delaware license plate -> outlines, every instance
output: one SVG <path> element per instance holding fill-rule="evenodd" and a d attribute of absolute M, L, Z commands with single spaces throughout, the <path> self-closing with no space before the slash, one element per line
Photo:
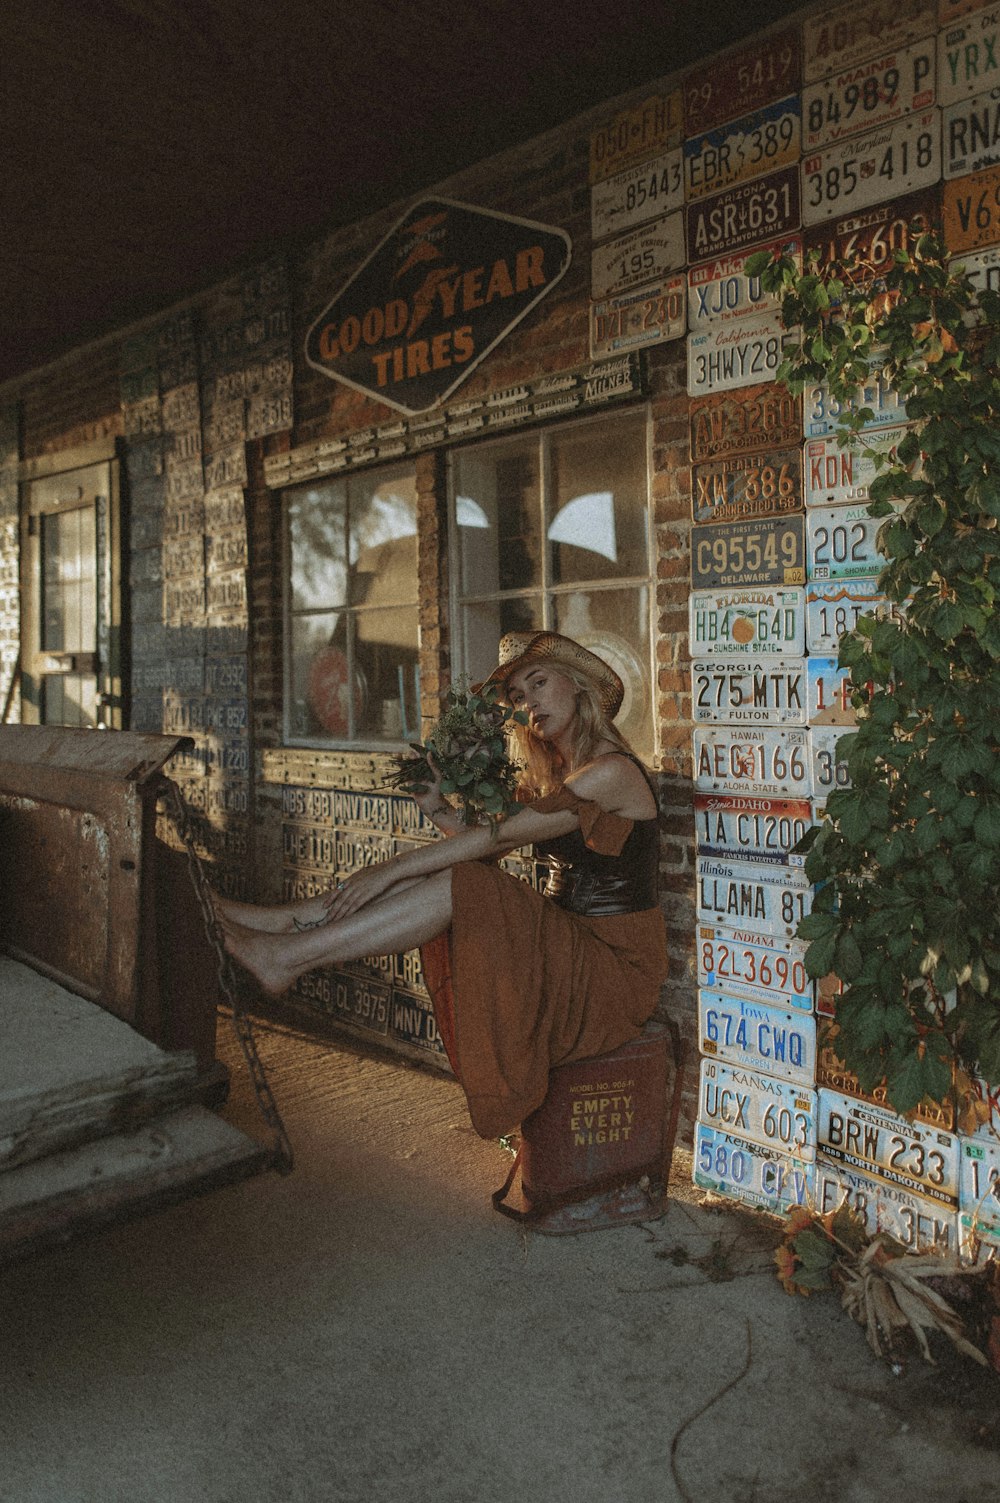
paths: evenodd
<path fill-rule="evenodd" d="M 846 761 L 837 757 L 837 744 L 842 736 L 849 733 L 852 727 L 817 727 L 810 728 L 812 792 L 818 806 L 823 803 L 831 791 L 851 786 Z"/>
<path fill-rule="evenodd" d="M 723 927 L 703 926 L 698 928 L 698 982 L 700 987 L 723 992 L 731 998 L 763 1003 L 783 1011 L 793 1009 L 813 1014 L 814 984 L 805 971 L 804 957 L 807 946 L 804 941 L 759 935 L 748 931 Z"/>
<path fill-rule="evenodd" d="M 940 111 L 933 109 L 901 119 L 880 129 L 834 144 L 802 159 L 802 224 L 810 226 L 840 214 L 936 184 L 941 174 L 941 142 Z"/>
<path fill-rule="evenodd" d="M 724 659 L 712 658 L 692 663 L 692 712 L 695 723 L 804 725 L 808 723 L 809 691 L 805 658 L 774 657 L 767 659 Z"/>
<path fill-rule="evenodd" d="M 902 426 L 906 423 L 905 403 L 884 377 L 882 360 L 874 360 L 871 365 L 870 375 L 858 389 L 857 395 L 845 404 L 832 397 L 826 384 L 822 383 L 806 389 L 804 396 L 803 413 L 804 435 L 808 439 L 835 435 L 839 425 L 845 421 L 849 413 L 859 409 L 870 413 L 861 430 L 866 435 L 873 430 Z"/>
<path fill-rule="evenodd" d="M 854 690 L 850 680 L 849 671 L 838 667 L 836 658 L 811 656 L 807 660 L 809 691 L 809 724 L 815 726 L 836 726 L 849 728 L 856 724 L 857 716 L 852 700 Z"/>
<path fill-rule="evenodd" d="M 950 1256 L 957 1253 L 957 1217 L 934 1202 L 896 1185 L 890 1185 L 868 1174 L 820 1159 L 817 1163 L 815 1192 L 818 1212 L 824 1214 L 833 1211 L 845 1202 L 862 1217 L 869 1236 L 884 1232 L 912 1252 L 927 1252 Z"/>
<path fill-rule="evenodd" d="M 735 455 L 694 467 L 692 481 L 692 509 L 695 522 L 738 523 L 751 518 L 774 517 L 802 510 L 802 476 L 800 451 L 796 449 L 766 450 L 761 454 Z M 705 414 L 706 422 L 723 409 L 716 408 Z"/>
<path fill-rule="evenodd" d="M 755 246 L 786 235 L 798 229 L 801 221 L 800 179 L 798 167 L 788 166 L 765 176 L 686 205 L 686 231 L 688 260 L 692 263 Z"/>
<path fill-rule="evenodd" d="M 757 1070 L 811 1089 L 815 1070 L 816 1038 L 816 1020 L 810 1015 L 731 997 L 723 993 L 699 991 L 699 1026 L 700 1050 L 703 1055 L 743 1068 Z"/>
<path fill-rule="evenodd" d="M 938 87 L 939 103 L 948 106 L 962 99 L 981 94 L 1000 82 L 1000 8 L 991 3 L 938 33 Z"/>
<path fill-rule="evenodd" d="M 886 1109 L 823 1089 L 819 1093 L 819 1146 L 825 1160 L 872 1175 L 885 1182 L 906 1189 L 952 1211 L 958 1209 L 959 1177 L 959 1140 L 953 1134 L 910 1122 Z"/>
<path fill-rule="evenodd" d="M 744 587 L 759 585 L 799 585 L 805 583 L 805 522 L 802 514 L 775 520 L 763 525 L 756 521 L 717 522 L 711 526 L 694 527 L 691 539 L 693 588 Z"/>
<path fill-rule="evenodd" d="M 590 358 L 596 359 L 642 348 L 682 337 L 686 327 L 686 281 L 683 273 L 678 273 L 659 284 L 590 304 Z"/>
<path fill-rule="evenodd" d="M 770 101 L 781 99 L 799 90 L 801 68 L 801 51 L 798 25 L 748 45 L 744 50 L 718 58 L 688 74 L 684 86 L 684 106 L 686 127 L 691 135 L 727 121 L 742 117 Z"/>
<path fill-rule="evenodd" d="M 805 856 L 792 854 L 792 849 L 802 838 L 813 823 L 811 805 L 808 799 L 761 798 L 695 793 L 694 800 L 697 847 L 699 854 L 737 860 L 803 866 Z"/>
<path fill-rule="evenodd" d="M 875 463 L 875 454 L 893 455 L 909 429 L 909 424 L 896 424 L 872 431 L 863 443 L 847 449 L 833 437 L 806 440 L 802 463 L 806 506 L 834 506 L 867 500 L 871 483 L 879 473 Z"/>
<path fill-rule="evenodd" d="M 791 1206 L 810 1203 L 814 1185 L 814 1165 L 773 1148 L 766 1148 L 747 1139 L 718 1130 L 699 1122 L 696 1127 L 693 1179 L 696 1186 L 720 1195 L 739 1200 L 767 1213 L 782 1214 Z"/>
<path fill-rule="evenodd" d="M 803 152 L 810 151 L 896 120 L 910 113 L 927 110 L 935 104 L 936 36 L 927 36 L 923 40 L 846 67 L 803 91 L 802 102 Z"/>
<path fill-rule="evenodd" d="M 888 559 L 876 548 L 877 535 L 887 518 L 881 517 L 873 518 L 868 515 L 867 504 L 857 507 L 812 508 L 807 515 L 809 572 L 809 579 L 823 580 L 855 576 L 878 575 L 886 565 Z"/>
<path fill-rule="evenodd" d="M 684 264 L 683 217 L 678 211 L 596 247 L 591 256 L 591 295 L 596 300 L 623 294 L 659 282 Z"/>
<path fill-rule="evenodd" d="M 802 868 L 765 863 L 723 861 L 713 857 L 699 856 L 696 861 L 698 896 L 697 922 L 701 924 L 737 926 L 750 932 L 793 938 L 799 922 L 811 909 L 812 887 Z"/>
<path fill-rule="evenodd" d="M 694 727 L 695 787 L 705 792 L 808 797 L 812 786 L 809 743 L 806 730 L 712 725 Z"/>
<path fill-rule="evenodd" d="M 768 294 L 763 291 L 760 278 L 746 275 L 745 264 L 751 252 L 745 251 L 721 257 L 690 269 L 688 274 L 689 294 L 688 305 L 690 330 L 696 334 L 715 322 L 740 319 L 777 308 L 780 304 L 780 293 Z M 796 236 L 784 241 L 777 240 L 758 248 L 762 252 L 789 255 L 799 270 L 802 264 L 802 241 Z"/>
<path fill-rule="evenodd" d="M 957 103 L 944 110 L 942 120 L 943 175 L 948 180 L 981 170 L 1000 162 L 1000 78 L 990 92 Z"/>
<path fill-rule="evenodd" d="M 593 186 L 591 194 L 591 218 L 592 238 L 596 241 L 634 228 L 650 220 L 660 218 L 684 204 L 684 185 L 681 147 L 676 147 L 651 160 L 636 164 Z"/>
<path fill-rule="evenodd" d="M 879 0 L 860 6 L 852 0 L 845 4 L 812 15 L 803 22 L 804 80 L 807 84 L 861 62 L 871 56 L 904 46 L 917 38 L 937 30 L 937 0 Z"/>
<path fill-rule="evenodd" d="M 683 95 L 679 88 L 666 95 L 653 95 L 635 107 L 621 112 L 606 125 L 593 132 L 590 138 L 589 181 L 594 184 L 620 172 L 627 167 L 663 153 L 666 149 L 679 145 L 683 135 Z"/>
<path fill-rule="evenodd" d="M 772 380 L 782 359 L 782 344 L 785 334 L 779 312 L 775 310 L 729 323 L 714 324 L 696 334 L 689 334 L 687 342 L 688 370 L 688 395 L 696 397 Z"/>
<path fill-rule="evenodd" d="M 837 656 L 841 637 L 848 631 L 853 630 L 863 615 L 874 615 L 881 619 L 904 619 L 904 606 L 890 600 L 879 592 L 876 577 L 860 577 L 848 577 L 827 581 L 813 581 L 806 585 L 806 640 L 809 653 L 826 657 Z"/>
<path fill-rule="evenodd" d="M 685 196 L 688 202 L 732 187 L 797 162 L 800 152 L 801 101 L 796 93 L 765 106 L 687 139 L 684 144 Z"/>
<path fill-rule="evenodd" d="M 945 240 L 950 250 L 957 252 L 991 246 L 1000 240 L 1000 167 L 991 167 L 986 170 L 944 183 L 943 224 Z"/>
<path fill-rule="evenodd" d="M 816 1094 L 766 1075 L 702 1058 L 701 1067 L 698 1117 L 706 1126 L 741 1135 L 758 1144 L 794 1154 L 806 1161 L 814 1161 L 816 1152 Z"/>
<path fill-rule="evenodd" d="M 805 589 L 780 589 L 776 588 L 693 592 L 690 598 L 690 643 L 692 654 L 710 654 L 714 656 L 776 654 L 803 655 L 805 645 Z"/>
<path fill-rule="evenodd" d="M 791 395 L 783 386 L 767 383 L 732 393 L 719 393 L 693 402 L 690 407 L 691 455 L 694 463 L 730 456 L 741 459 L 750 451 L 783 449 L 790 444 L 800 446 L 802 431 L 801 397 Z M 786 480 L 785 493 L 776 492 L 772 500 L 772 515 L 792 508 L 788 499 L 791 489 Z M 796 462 L 786 474 L 798 478 L 797 493 L 801 494 L 801 447 L 796 452 Z M 695 520 L 710 520 L 709 516 L 695 512 Z M 752 460 L 751 467 L 765 462 Z M 754 497 L 753 504 L 757 505 L 761 498 Z M 741 512 L 737 516 L 759 513 Z M 718 520 L 728 519 L 719 514 Z"/>
<path fill-rule="evenodd" d="M 994 1248 L 1000 1246 L 1000 1143 L 961 1138 L 959 1213 L 962 1240 L 967 1245 L 975 1235 L 987 1245 Z"/>

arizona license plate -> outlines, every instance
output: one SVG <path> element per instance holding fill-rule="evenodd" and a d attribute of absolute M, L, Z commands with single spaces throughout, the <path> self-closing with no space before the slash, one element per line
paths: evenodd
<path fill-rule="evenodd" d="M 896 1185 L 890 1185 L 868 1174 L 820 1159 L 816 1166 L 815 1192 L 817 1209 L 820 1214 L 832 1212 L 845 1202 L 862 1218 L 869 1236 L 884 1232 L 912 1252 L 930 1252 L 946 1255 L 957 1253 L 957 1219 L 955 1215 L 923 1197 Z"/>
<path fill-rule="evenodd" d="M 736 998 L 719 992 L 700 990 L 699 995 L 699 1033 L 701 1054 L 739 1067 L 757 1070 L 811 1089 L 815 1070 L 816 1044 L 816 1024 L 813 1016 Z"/>
<path fill-rule="evenodd" d="M 802 515 L 776 519 L 765 526 L 756 521 L 721 522 L 691 529 L 692 588 L 745 587 L 760 585 L 797 585 L 805 583 L 805 521 Z"/>
<path fill-rule="evenodd" d="M 684 84 L 684 110 L 686 127 L 691 134 L 746 115 L 770 101 L 781 99 L 798 90 L 800 82 L 801 56 L 799 29 L 797 25 L 748 45 L 744 50 L 729 54 L 689 73 Z"/>
<path fill-rule="evenodd" d="M 742 1135 L 766 1147 L 773 1147 L 811 1162 L 816 1157 L 816 1093 L 755 1071 L 748 1071 L 703 1058 L 701 1065 L 698 1118 L 707 1126 Z"/>
<path fill-rule="evenodd" d="M 837 756 L 837 744 L 842 736 L 849 734 L 851 728 L 837 727 L 811 727 L 810 732 L 812 792 L 818 805 L 824 802 L 831 791 L 851 786 L 847 763 Z"/>
<path fill-rule="evenodd" d="M 950 250 L 957 252 L 991 246 L 1000 240 L 1000 167 L 992 167 L 980 172 L 944 183 L 943 224 L 945 240 Z"/>
<path fill-rule="evenodd" d="M 742 1201 L 758 1209 L 774 1214 L 783 1214 L 790 1206 L 810 1203 L 814 1184 L 814 1165 L 772 1148 L 766 1148 L 747 1139 L 698 1123 L 696 1127 L 693 1180 L 696 1186 L 717 1194 Z"/>
<path fill-rule="evenodd" d="M 687 393 L 693 397 L 755 384 L 773 379 L 782 358 L 782 343 L 785 335 L 779 311 L 773 310 L 727 324 L 715 324 L 697 334 L 689 334 L 687 341 L 688 370 Z"/>
<path fill-rule="evenodd" d="M 690 643 L 692 654 L 710 654 L 714 656 L 774 654 L 803 655 L 805 643 L 805 589 L 758 589 L 693 592 L 690 598 Z"/>
<path fill-rule="evenodd" d="M 806 797 L 810 794 L 812 783 L 809 742 L 806 730 L 712 725 L 694 727 L 695 787 L 705 792 Z"/>
<path fill-rule="evenodd" d="M 684 144 L 685 197 L 690 202 L 797 162 L 800 152 L 801 99 L 795 94 L 765 106 L 687 139 Z"/>
<path fill-rule="evenodd" d="M 698 930 L 698 983 L 700 987 L 723 992 L 731 998 L 763 1003 L 784 1010 L 793 1009 L 813 1013 L 814 984 L 805 970 L 804 957 L 807 946 L 805 941 L 758 935 L 750 931 L 702 925 Z"/>
<path fill-rule="evenodd" d="M 780 293 L 764 293 L 760 278 L 746 275 L 745 264 L 751 252 L 741 251 L 691 268 L 688 273 L 689 296 L 688 301 L 689 327 L 692 333 L 700 332 L 713 323 L 722 321 L 729 322 L 780 307 Z M 794 236 L 784 241 L 776 240 L 757 249 L 777 255 L 788 255 L 800 271 L 802 264 L 802 242 L 800 237 Z"/>
<path fill-rule="evenodd" d="M 591 259 L 591 296 L 597 300 L 619 295 L 660 281 L 670 273 L 683 266 L 685 257 L 682 216 L 678 211 L 594 248 Z"/>
<path fill-rule="evenodd" d="M 804 725 L 808 723 L 809 691 L 805 658 L 774 657 L 767 659 L 724 659 L 712 658 L 692 663 L 692 713 L 695 723 Z"/>
<path fill-rule="evenodd" d="M 887 518 L 868 516 L 866 505 L 856 507 L 813 508 L 807 515 L 808 537 L 809 578 L 821 580 L 879 574 L 886 565 L 888 558 L 877 550 L 876 537 Z"/>
<path fill-rule="evenodd" d="M 801 217 L 800 180 L 798 167 L 789 166 L 686 206 L 686 237 L 689 262 L 695 263 L 719 255 L 744 249 L 784 236 L 800 227 Z"/>
<path fill-rule="evenodd" d="M 699 854 L 737 860 L 803 866 L 804 856 L 791 853 L 813 823 L 811 805 L 808 799 L 759 798 L 742 796 L 695 793 L 694 800 L 697 847 Z"/>
<path fill-rule="evenodd" d="M 805 501 L 806 506 L 833 506 L 868 500 L 870 483 L 880 474 L 875 461 L 875 455 L 892 455 L 910 428 L 904 423 L 872 431 L 862 444 L 845 448 L 833 437 L 806 440 L 804 447 L 803 466 Z"/>
<path fill-rule="evenodd" d="M 802 220 L 807 227 L 840 214 L 933 185 L 941 175 L 940 113 L 936 108 L 906 117 L 875 131 L 840 142 L 802 158 Z"/>
<path fill-rule="evenodd" d="M 888 1183 L 899 1186 L 947 1208 L 957 1211 L 959 1187 L 959 1140 L 953 1134 L 911 1122 L 886 1109 L 823 1089 L 819 1093 L 819 1150 L 825 1159 L 872 1175 Z"/>
<path fill-rule="evenodd" d="M 838 667 L 837 658 L 811 656 L 807 659 L 809 694 L 809 725 L 850 727 L 856 724 L 857 714 L 852 701 L 854 691 L 848 670 Z"/>
<path fill-rule="evenodd" d="M 994 87 L 991 91 L 967 101 L 960 101 L 944 110 L 942 120 L 943 175 L 946 181 L 1000 163 L 1000 87 Z"/>
<path fill-rule="evenodd" d="M 927 109 L 935 104 L 936 37 L 929 36 L 905 48 L 896 49 L 842 69 L 802 92 L 803 152 L 812 150 L 898 119 L 909 113 Z"/>
<path fill-rule="evenodd" d="M 694 401 L 690 407 L 691 458 L 694 463 L 733 456 L 733 469 L 748 466 L 753 469 L 766 464 L 766 460 L 744 460 L 749 451 L 774 451 L 792 444 L 799 446 L 802 435 L 801 398 L 771 382 L 730 393 L 719 393 Z M 774 514 L 800 507 L 801 500 L 792 505 L 789 496 L 801 493 L 801 454 L 798 446 L 794 463 L 786 452 L 780 461 L 791 466 L 781 473 L 785 483 L 768 497 L 763 490 L 764 478 L 761 474 L 761 494 L 748 497 L 751 506 L 757 507 L 762 500 L 770 500 L 769 511 L 736 511 L 732 516 Z M 705 501 L 706 505 L 728 504 L 737 498 L 723 495 Z M 694 520 L 710 520 L 712 516 L 700 514 L 697 501 Z M 719 512 L 716 520 L 729 519 L 729 514 Z"/>
<path fill-rule="evenodd" d="M 879 593 L 877 580 L 870 576 L 824 581 L 814 581 L 806 585 L 806 639 L 808 652 L 825 657 L 836 656 L 841 638 L 846 632 L 854 629 L 862 616 L 873 615 L 881 619 L 903 619 L 906 608 Z"/>
<path fill-rule="evenodd" d="M 803 868 L 764 863 L 723 861 L 713 857 L 699 856 L 696 861 L 698 900 L 697 923 L 702 924 L 737 926 L 751 932 L 792 939 L 799 922 L 811 908 L 812 888 Z"/>
<path fill-rule="evenodd" d="M 961 1139 L 959 1215 L 962 1238 L 966 1244 L 975 1236 L 992 1247 L 1000 1246 L 1000 1143 Z"/>
<path fill-rule="evenodd" d="M 872 430 L 902 426 L 906 421 L 905 403 L 884 378 L 882 359 L 876 359 L 871 364 L 869 376 L 859 388 L 855 397 L 844 403 L 832 397 L 826 384 L 822 383 L 806 389 L 804 395 L 803 416 L 805 438 L 815 438 L 835 435 L 839 425 L 846 421 L 849 414 L 857 409 L 866 410 L 871 414 L 865 419 L 861 432 L 867 435 Z"/>
<path fill-rule="evenodd" d="M 779 517 L 789 512 L 799 512 L 802 506 L 801 457 L 798 449 L 766 450 L 761 454 L 734 455 L 694 467 L 692 479 L 692 511 L 695 522 L 738 523 L 750 518 Z M 717 407 L 706 419 L 722 410 Z"/>
<path fill-rule="evenodd" d="M 683 337 L 686 326 L 686 281 L 683 273 L 678 273 L 659 284 L 590 304 L 590 354 L 594 360 Z"/>
<path fill-rule="evenodd" d="M 938 86 L 939 102 L 944 106 L 981 93 L 1000 82 L 1000 9 L 993 3 L 939 32 L 938 38 Z"/>
<path fill-rule="evenodd" d="M 861 7 L 849 0 L 845 4 L 812 15 L 803 22 L 804 81 L 808 84 L 874 55 L 900 47 L 937 28 L 937 0 L 873 0 Z"/>
<path fill-rule="evenodd" d="M 591 196 L 591 220 L 592 238 L 596 241 L 634 228 L 649 220 L 661 218 L 672 210 L 682 208 L 684 201 L 684 183 L 681 147 L 676 147 L 649 161 L 636 164 L 593 186 Z"/>

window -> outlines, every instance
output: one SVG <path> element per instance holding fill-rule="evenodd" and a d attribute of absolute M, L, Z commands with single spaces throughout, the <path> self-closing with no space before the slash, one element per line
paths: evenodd
<path fill-rule="evenodd" d="M 285 740 L 306 744 L 402 743 L 419 733 L 419 693 L 417 586 L 417 513 L 415 473 L 410 467 L 359 472 L 297 487 L 283 493 L 287 555 Z"/>
<path fill-rule="evenodd" d="M 456 594 L 456 653 L 460 669 L 475 679 L 495 664 L 498 639 L 508 631 L 553 629 L 574 638 L 607 660 L 624 680 L 625 699 L 616 723 L 641 757 L 650 762 L 654 752 L 650 611 L 653 596 L 650 564 L 646 414 L 633 412 L 606 416 L 459 451 L 452 461 L 453 558 Z"/>

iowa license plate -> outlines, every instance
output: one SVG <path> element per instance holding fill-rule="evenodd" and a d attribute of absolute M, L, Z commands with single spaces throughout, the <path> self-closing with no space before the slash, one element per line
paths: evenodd
<path fill-rule="evenodd" d="M 993 166 L 982 171 L 944 183 L 943 224 L 945 240 L 950 250 L 958 252 L 991 246 L 1000 241 L 1000 166 Z"/>
<path fill-rule="evenodd" d="M 808 797 L 812 786 L 809 742 L 806 730 L 713 725 L 694 727 L 695 787 L 705 792 Z"/>
<path fill-rule="evenodd" d="M 801 866 L 805 857 L 791 853 L 813 823 L 809 799 L 758 798 L 743 796 L 696 793 L 694 799 L 697 847 L 699 854 L 746 861 Z"/>
<path fill-rule="evenodd" d="M 690 331 L 694 333 L 701 332 L 712 323 L 744 318 L 775 309 L 780 305 L 780 295 L 764 293 L 760 278 L 746 275 L 745 264 L 751 252 L 745 251 L 721 257 L 690 269 L 688 276 L 689 291 L 688 306 Z M 784 241 L 775 241 L 758 249 L 777 255 L 788 255 L 800 270 L 802 263 L 802 241 L 796 236 Z"/>
<path fill-rule="evenodd" d="M 783 1011 L 796 1010 L 812 1014 L 814 999 L 814 984 L 805 971 L 804 957 L 807 946 L 804 941 L 761 935 L 745 930 L 702 925 L 698 930 L 698 986 L 717 992 L 722 990 L 729 998 L 763 1003 Z"/>
<path fill-rule="evenodd" d="M 806 227 L 840 214 L 936 184 L 941 174 L 940 112 L 936 108 L 903 118 L 892 124 L 806 155 L 802 162 L 802 220 Z"/>
<path fill-rule="evenodd" d="M 701 1064 L 698 1118 L 707 1126 L 741 1135 L 758 1144 L 794 1154 L 808 1162 L 814 1160 L 816 1152 L 816 1093 L 758 1072 L 746 1070 L 703 1058 Z"/>
<path fill-rule="evenodd" d="M 687 138 L 684 147 L 685 197 L 689 201 L 730 188 L 740 183 L 797 162 L 800 151 L 800 97 L 796 94 L 764 106 L 742 117 Z"/>
<path fill-rule="evenodd" d="M 870 483 L 879 473 L 875 460 L 875 455 L 893 455 L 899 444 L 909 430 L 909 424 L 895 424 L 870 432 L 863 445 L 844 447 L 833 437 L 807 440 L 804 447 L 803 472 L 806 505 L 828 507 L 868 500 Z"/>
<path fill-rule="evenodd" d="M 953 1134 L 912 1123 L 890 1111 L 821 1088 L 819 1095 L 819 1142 L 821 1155 L 829 1161 L 868 1173 L 889 1184 L 896 1185 L 952 1210 L 957 1210 L 959 1186 L 959 1140 Z"/>
<path fill-rule="evenodd" d="M 810 580 L 823 580 L 853 576 L 876 575 L 886 566 L 887 558 L 877 550 L 876 538 L 886 519 L 867 516 L 867 505 L 811 509 L 807 515 L 809 574 Z"/>
<path fill-rule="evenodd" d="M 919 37 L 935 31 L 938 23 L 937 0 L 875 0 L 862 6 L 848 0 L 846 4 L 810 16 L 803 23 L 804 81 L 808 84 L 873 56 L 905 45 Z"/>
<path fill-rule="evenodd" d="M 839 425 L 846 421 L 848 414 L 858 410 L 868 412 L 861 431 L 866 435 L 873 430 L 904 425 L 906 421 L 905 404 L 897 392 L 888 383 L 883 373 L 883 363 L 880 359 L 872 362 L 869 376 L 857 391 L 857 395 L 845 404 L 832 397 L 825 382 L 805 389 L 803 404 L 804 435 L 808 439 L 835 435 Z"/>
<path fill-rule="evenodd" d="M 936 37 L 929 35 L 919 41 L 841 69 L 803 91 L 802 104 L 803 151 L 807 152 L 893 121 L 911 113 L 928 109 L 935 104 Z"/>
<path fill-rule="evenodd" d="M 766 589 L 754 589 L 693 592 L 690 598 L 690 648 L 693 655 L 731 656 L 753 654 L 801 656 L 805 646 L 805 589 Z"/>
<path fill-rule="evenodd" d="M 683 218 L 679 211 L 596 247 L 592 253 L 591 293 L 595 300 L 633 291 L 637 288 L 656 283 L 684 264 Z"/>
<path fill-rule="evenodd" d="M 806 639 L 808 652 L 823 657 L 837 656 L 841 636 L 854 629 L 863 615 L 874 615 L 881 619 L 902 619 L 905 613 L 904 607 L 881 594 L 875 576 L 849 577 L 826 581 L 813 581 L 806 585 Z"/>
<path fill-rule="evenodd" d="M 968 101 L 960 101 L 944 110 L 942 120 L 943 176 L 948 180 L 981 170 L 1000 162 L 1000 78 L 993 89 Z"/>
<path fill-rule="evenodd" d="M 779 311 L 773 310 L 744 319 L 713 325 L 696 334 L 689 334 L 687 342 L 688 370 L 688 395 L 695 397 L 772 380 L 782 359 L 782 342 L 785 335 Z"/>
<path fill-rule="evenodd" d="M 839 668 L 835 657 L 823 657 L 811 656 L 807 659 L 809 696 L 809 721 L 810 725 L 851 727 L 857 722 L 857 712 L 852 703 L 853 689 L 848 670 Z"/>
<path fill-rule="evenodd" d="M 817 1209 L 821 1215 L 836 1211 L 844 1202 L 862 1218 L 869 1236 L 884 1233 L 903 1245 L 908 1251 L 935 1253 L 945 1256 L 957 1254 L 957 1219 L 953 1213 L 930 1201 L 899 1186 L 888 1184 L 860 1171 L 849 1169 L 821 1158 L 817 1163 L 815 1192 Z"/>
<path fill-rule="evenodd" d="M 696 863 L 699 924 L 737 926 L 751 932 L 792 939 L 799 922 L 811 909 L 812 888 L 802 868 L 766 863 L 724 861 L 714 857 L 698 856 Z"/>
<path fill-rule="evenodd" d="M 766 450 L 759 454 L 737 454 L 694 467 L 692 481 L 692 511 L 695 522 L 734 523 L 747 519 L 778 517 L 790 512 L 800 511 L 802 506 L 801 457 L 799 449 Z M 692 423 L 698 421 L 715 427 L 714 419 L 720 416 L 719 430 L 721 439 L 723 426 L 738 415 L 743 421 L 755 422 L 755 409 L 730 404 L 731 411 L 718 406 L 692 417 Z"/>
<path fill-rule="evenodd" d="M 809 688 L 805 658 L 774 657 L 769 659 L 726 659 L 712 658 L 692 663 L 692 715 L 696 723 L 804 725 L 808 723 Z"/>
<path fill-rule="evenodd" d="M 802 514 L 766 522 L 750 521 L 716 522 L 713 526 L 693 527 L 691 539 L 692 563 L 692 584 L 693 588 L 738 587 L 758 585 L 797 585 L 805 583 L 805 522 Z"/>
<path fill-rule="evenodd" d="M 743 1068 L 753 1069 L 812 1089 L 815 1068 L 816 1038 L 816 1020 L 809 1015 L 735 998 L 715 991 L 699 991 L 699 1028 L 700 1050 L 703 1055 Z"/>
<path fill-rule="evenodd" d="M 744 50 L 716 59 L 688 74 L 683 89 L 686 128 L 691 135 L 726 121 L 739 118 L 772 101 L 782 99 L 799 89 L 801 69 L 801 48 L 798 25 L 748 45 Z"/>
<path fill-rule="evenodd" d="M 989 4 L 941 31 L 938 36 L 938 86 L 939 102 L 944 106 L 982 93 L 1000 82 L 1000 6 Z"/>
<path fill-rule="evenodd" d="M 783 386 L 766 383 L 732 393 L 719 393 L 697 400 L 690 405 L 691 456 L 694 463 L 728 457 L 742 461 L 748 453 L 782 448 L 796 444 L 796 464 L 785 474 L 793 479 L 798 475 L 798 493 L 801 494 L 801 452 L 802 420 L 801 397 L 791 395 Z M 770 512 L 738 512 L 733 515 L 775 514 L 793 508 L 787 498 L 792 492 L 786 480 L 784 493 L 777 492 Z M 695 520 L 710 520 L 709 515 L 699 515 L 696 507 Z M 749 461 L 751 469 L 766 461 Z M 718 502 L 728 503 L 729 497 L 721 496 Z M 759 499 L 754 495 L 750 503 L 756 505 Z M 718 520 L 729 518 L 720 514 Z"/>
<path fill-rule="evenodd" d="M 698 1187 L 726 1197 L 736 1199 L 771 1214 L 782 1214 L 793 1205 L 807 1204 L 811 1199 L 814 1183 L 814 1165 L 772 1148 L 766 1148 L 747 1139 L 698 1123 L 696 1127 L 693 1183 Z"/>
<path fill-rule="evenodd" d="M 794 166 L 788 166 L 773 173 L 688 204 L 686 208 L 686 233 L 688 260 L 692 263 L 755 246 L 797 230 L 801 223 L 799 169 Z"/>
<path fill-rule="evenodd" d="M 682 337 L 686 327 L 686 281 L 683 273 L 678 273 L 658 284 L 591 304 L 590 315 L 590 358 L 596 359 L 642 348 Z"/>
<path fill-rule="evenodd" d="M 684 185 L 681 147 L 676 147 L 651 160 L 631 166 L 594 186 L 591 195 L 591 218 L 592 238 L 597 241 L 612 235 L 619 235 L 650 220 L 660 218 L 684 204 Z"/>

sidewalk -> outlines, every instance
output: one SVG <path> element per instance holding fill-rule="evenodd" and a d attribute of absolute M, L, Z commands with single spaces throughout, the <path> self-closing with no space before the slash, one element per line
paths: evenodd
<path fill-rule="evenodd" d="M 784 1295 L 771 1268 L 776 1224 L 703 1197 L 681 1180 L 659 1222 L 561 1239 L 525 1233 L 493 1212 L 488 1195 L 505 1176 L 507 1156 L 473 1134 L 456 1084 L 432 1073 L 262 1027 L 260 1046 L 298 1158 L 293 1176 L 266 1175 L 8 1269 L 3 1287 L 0 1503 L 442 1503 L 781 1503 L 833 1498 L 839 1503 L 977 1503 L 1000 1493 L 1000 1379 L 962 1359 L 933 1369 L 915 1358 L 899 1376 L 876 1359 L 832 1295 L 797 1300 Z M 259 1134 L 246 1076 L 223 1021 L 234 1082 L 229 1118 Z M 677 1175 L 689 1173 L 688 1155 L 676 1154 Z"/>

